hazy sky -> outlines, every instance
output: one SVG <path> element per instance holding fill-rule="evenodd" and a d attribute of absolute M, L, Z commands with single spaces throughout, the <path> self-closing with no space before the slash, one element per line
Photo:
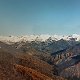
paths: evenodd
<path fill-rule="evenodd" d="M 18 35 L 35 34 L 61 34 L 59 35 L 63 34 L 63 35 L 76 33 L 79 34 L 80 34 L 80 0 L 0 0 L 0 35 Z"/>

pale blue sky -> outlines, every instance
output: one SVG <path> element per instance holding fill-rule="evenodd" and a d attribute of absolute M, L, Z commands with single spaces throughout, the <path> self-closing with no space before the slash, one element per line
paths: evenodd
<path fill-rule="evenodd" d="M 62 35 L 73 34 L 75 33 L 80 34 L 80 0 L 0 0 L 0 35 L 18 35 L 35 34 L 58 34 Z"/>

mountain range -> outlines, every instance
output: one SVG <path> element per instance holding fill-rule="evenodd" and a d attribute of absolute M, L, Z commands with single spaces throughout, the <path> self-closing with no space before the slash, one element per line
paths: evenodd
<path fill-rule="evenodd" d="M 80 80 L 80 40 L 80 35 L 74 34 L 70 36 L 64 36 L 52 35 L 54 36 L 48 35 L 37 35 L 19 36 L 0 36 L 0 80 Z"/>
<path fill-rule="evenodd" d="M 45 35 L 32 35 L 18 36 L 0 36 L 0 41 L 7 42 L 5 43 L 10 43 L 11 41 L 11 43 L 15 42 L 19 42 L 24 41 L 22 42 L 31 41 L 48 41 L 49 39 L 49 41 L 53 40 L 57 41 L 62 39 L 65 40 L 71 40 L 75 41 L 73 40 L 78 41 L 80 40 L 80 35 L 75 34 L 67 36 L 65 35 L 66 36 L 62 35 L 47 35 L 43 34 Z"/>

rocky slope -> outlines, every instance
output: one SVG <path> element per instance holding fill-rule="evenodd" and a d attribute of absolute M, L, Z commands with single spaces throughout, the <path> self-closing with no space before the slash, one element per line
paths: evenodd
<path fill-rule="evenodd" d="M 0 49 L 0 80 L 66 80 L 64 78 L 56 76 L 52 74 L 51 75 L 52 67 L 52 66 L 45 62 L 36 58 L 37 57 L 33 58 L 32 56 L 28 55 L 23 55 L 23 53 L 13 55 L 15 54 L 7 52 L 5 49 Z"/>

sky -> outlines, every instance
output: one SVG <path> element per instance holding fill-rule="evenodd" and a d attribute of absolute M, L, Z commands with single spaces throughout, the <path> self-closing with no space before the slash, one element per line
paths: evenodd
<path fill-rule="evenodd" d="M 56 34 L 63 35 L 76 34 L 80 34 L 80 0 L 0 0 L 0 35 L 19 35 L 36 34 Z"/>

